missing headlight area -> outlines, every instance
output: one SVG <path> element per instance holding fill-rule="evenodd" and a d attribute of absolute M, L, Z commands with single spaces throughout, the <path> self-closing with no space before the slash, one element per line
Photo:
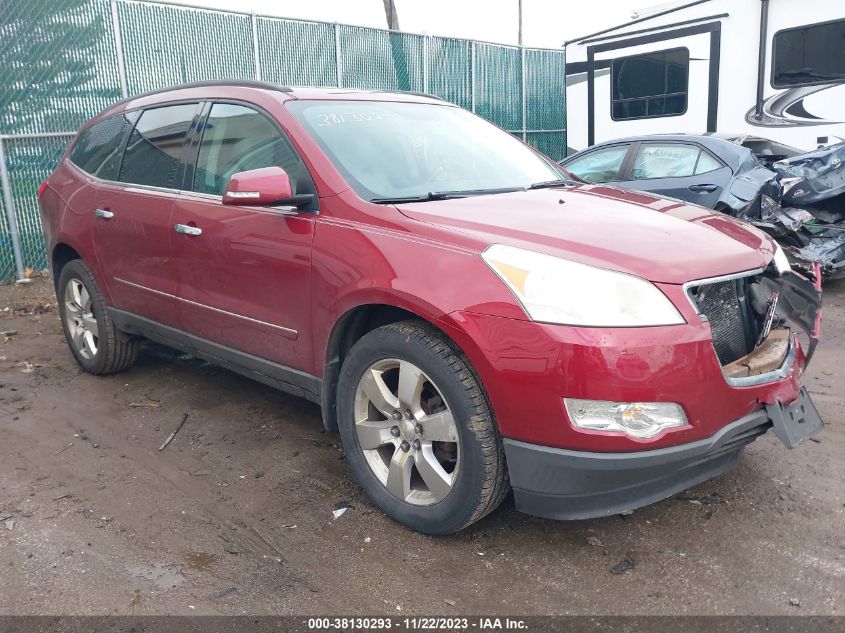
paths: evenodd
<path fill-rule="evenodd" d="M 794 335 L 801 331 L 808 338 L 805 355 L 809 362 L 818 340 L 821 293 L 819 283 L 792 271 L 780 274 L 771 266 L 764 271 L 697 282 L 687 286 L 688 296 L 702 319 L 710 324 L 714 350 L 728 380 L 738 381 L 775 374 L 790 364 L 786 362 L 794 352 Z"/>
<path fill-rule="evenodd" d="M 757 194 L 752 198 L 740 195 L 736 198 L 751 200 L 743 206 L 732 205 L 732 213 L 767 231 L 783 246 L 792 264 L 804 272 L 810 272 L 814 263 L 818 263 L 824 276 L 830 278 L 845 276 L 845 142 L 813 152 L 786 156 L 762 144 L 747 144 L 758 160 L 758 167 L 750 170 L 749 179 L 757 185 Z"/>

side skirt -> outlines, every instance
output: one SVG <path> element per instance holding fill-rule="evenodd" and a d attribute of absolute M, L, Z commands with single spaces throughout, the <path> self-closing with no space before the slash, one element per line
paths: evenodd
<path fill-rule="evenodd" d="M 321 380 L 307 373 L 197 337 L 188 333 L 134 314 L 114 308 L 108 308 L 109 313 L 119 330 L 129 334 L 143 336 L 157 342 L 182 351 L 290 394 L 321 404 Z"/>

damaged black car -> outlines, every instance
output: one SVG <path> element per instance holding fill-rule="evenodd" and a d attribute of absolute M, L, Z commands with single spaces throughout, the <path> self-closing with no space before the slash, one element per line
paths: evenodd
<path fill-rule="evenodd" d="M 559 163 L 568 171 L 589 182 L 610 184 L 676 198 L 721 211 L 751 223 L 767 231 L 782 245 L 796 270 L 812 273 L 816 263 L 825 278 L 845 277 L 845 142 L 807 153 L 767 139 L 744 135 L 687 135 L 679 134 L 634 137 L 605 142 L 568 157 Z"/>

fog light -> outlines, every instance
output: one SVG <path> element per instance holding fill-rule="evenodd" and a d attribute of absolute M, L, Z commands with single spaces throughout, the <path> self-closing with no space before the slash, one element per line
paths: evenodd
<path fill-rule="evenodd" d="M 676 403 L 632 403 L 565 398 L 564 402 L 569 419 L 577 428 L 615 433 L 623 433 L 631 437 L 643 439 L 654 437 L 665 429 L 683 426 L 688 424 L 683 408 Z"/>

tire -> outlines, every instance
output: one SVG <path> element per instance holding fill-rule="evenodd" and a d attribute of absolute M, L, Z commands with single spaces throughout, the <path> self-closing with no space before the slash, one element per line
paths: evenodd
<path fill-rule="evenodd" d="M 139 341 L 117 330 L 106 309 L 106 304 L 90 270 L 82 260 L 73 260 L 62 267 L 57 287 L 57 302 L 62 326 L 68 346 L 80 367 L 88 373 L 102 375 L 120 372 L 132 366 L 138 357 Z"/>
<path fill-rule="evenodd" d="M 454 533 L 485 516 L 499 506 L 509 488 L 503 445 L 490 406 L 474 371 L 454 344 L 432 326 L 416 321 L 405 321 L 376 328 L 357 341 L 344 360 L 339 376 L 337 396 L 339 431 L 349 465 L 370 500 L 390 517 L 418 532 L 435 535 Z"/>

